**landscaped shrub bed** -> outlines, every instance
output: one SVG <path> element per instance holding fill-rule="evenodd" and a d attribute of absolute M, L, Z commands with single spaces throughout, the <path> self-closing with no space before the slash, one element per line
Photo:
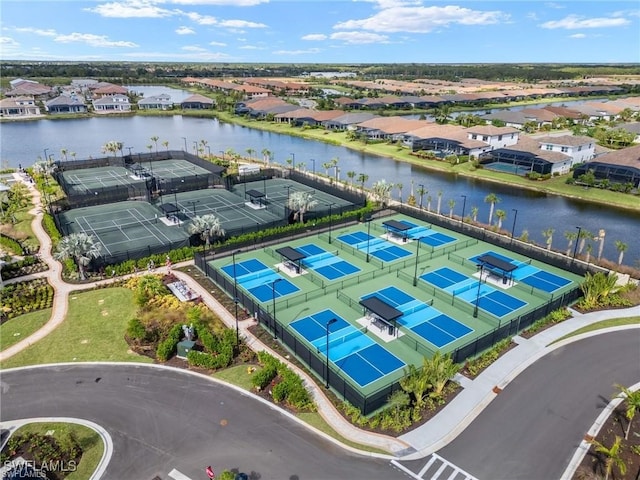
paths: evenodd
<path fill-rule="evenodd" d="M 1 317 L 3 321 L 27 313 L 51 307 L 53 302 L 53 298 L 54 292 L 52 287 L 48 284 L 46 279 L 36 279 L 30 281 L 17 283 L 8 285 L 0 290 L 0 301 Z"/>
<path fill-rule="evenodd" d="M 8 461 L 22 456 L 30 465 L 38 469 L 38 478 L 46 478 L 50 480 L 62 480 L 75 471 L 84 451 L 72 435 L 65 435 L 57 439 L 53 436 L 36 433 L 12 435 L 0 455 L 0 463 L 4 464 Z"/>
<path fill-rule="evenodd" d="M 47 270 L 48 268 L 47 264 L 35 256 L 28 256 L 18 261 L 4 264 L 1 270 L 2 278 L 5 280 L 35 273 Z"/>

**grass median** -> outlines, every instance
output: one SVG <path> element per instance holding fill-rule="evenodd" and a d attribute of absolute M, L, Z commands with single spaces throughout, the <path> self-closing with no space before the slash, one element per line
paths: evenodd
<path fill-rule="evenodd" d="M 560 338 L 552 343 L 557 343 L 568 338 L 595 331 L 613 327 L 631 325 L 640 325 L 640 316 L 635 316 L 633 317 L 627 317 L 604 320 L 586 326 L 576 330 L 575 331 Z"/>
<path fill-rule="evenodd" d="M 48 363 L 65 362 L 110 361 L 151 363 L 151 359 L 133 353 L 124 339 L 127 321 L 135 315 L 136 309 L 133 300 L 133 292 L 120 286 L 79 293 L 71 293 L 69 297 L 69 307 L 66 319 L 60 326 L 44 338 L 2 363 L 2 368 L 8 368 Z"/>
<path fill-rule="evenodd" d="M 8 348 L 31 335 L 45 324 L 51 316 L 51 308 L 45 309 L 17 316 L 0 325 L 0 351 L 4 350 Z"/>

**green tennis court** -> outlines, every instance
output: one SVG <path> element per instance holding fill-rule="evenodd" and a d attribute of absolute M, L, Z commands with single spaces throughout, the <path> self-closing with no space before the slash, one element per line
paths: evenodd
<path fill-rule="evenodd" d="M 145 184 L 144 179 L 136 176 L 132 171 L 124 167 L 112 166 L 64 171 L 59 172 L 59 183 L 67 195 L 94 193 L 110 187 L 132 187 L 144 192 Z"/>

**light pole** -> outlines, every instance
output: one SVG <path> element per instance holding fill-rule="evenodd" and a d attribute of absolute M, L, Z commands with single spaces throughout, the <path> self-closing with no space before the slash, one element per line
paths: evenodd
<path fill-rule="evenodd" d="M 209 145 L 206 145 L 207 153 L 208 151 L 208 156 L 211 157 L 211 150 Z"/>
<path fill-rule="evenodd" d="M 366 258 L 366 262 L 369 263 L 370 256 L 369 256 L 370 236 L 370 227 L 372 219 L 371 217 L 367 217 L 369 218 L 365 220 L 367 223 L 367 243 Z"/>
<path fill-rule="evenodd" d="M 517 209 L 512 209 L 513 213 L 514 211 L 514 216 L 511 233 L 511 242 L 512 244 L 513 240 L 515 232 L 516 223 L 518 211 Z"/>
<path fill-rule="evenodd" d="M 573 255 L 571 264 L 572 262 L 572 265 L 574 261 L 577 253 L 578 246 L 579 240 L 580 242 L 580 237 L 582 229 L 579 225 L 575 228 L 579 231 L 578 232 L 575 243 Z"/>
<path fill-rule="evenodd" d="M 415 264 L 414 275 L 413 286 L 415 287 L 417 284 L 417 275 L 418 267 L 419 253 L 421 241 L 424 237 L 420 237 L 417 239 L 418 245 L 417 243 L 417 248 Z"/>
<path fill-rule="evenodd" d="M 49 158 L 47 152 L 48 152 L 48 148 L 44 148 L 44 155 L 43 160 L 46 162 L 48 162 Z"/>
<path fill-rule="evenodd" d="M 196 141 L 193 142 L 194 148 L 194 153 L 197 157 L 198 156 L 198 152 L 197 148 L 198 142 Z"/>
<path fill-rule="evenodd" d="M 328 204 L 329 210 L 329 232 L 328 230 L 329 236 L 329 244 L 333 243 L 332 242 L 331 234 L 332 220 L 332 206 L 336 204 L 334 203 L 330 203 Z"/>
<path fill-rule="evenodd" d="M 420 200 L 419 207 L 421 211 L 423 207 L 423 201 L 424 185 L 422 184 L 418 184 L 420 196 Z"/>
<path fill-rule="evenodd" d="M 312 163 L 312 172 L 314 176 L 315 174 L 315 159 L 310 159 L 310 160 Z"/>
<path fill-rule="evenodd" d="M 221 154 L 221 158 L 224 163 L 225 157 L 225 152 L 222 150 L 220 150 L 219 153 Z"/>
<path fill-rule="evenodd" d="M 276 283 L 285 279 L 281 278 L 277 278 L 271 283 L 272 293 L 272 298 L 273 320 L 273 330 L 274 340 L 278 339 L 277 338 L 276 321 L 276 312 L 275 291 L 276 293 L 275 287 Z"/>
<path fill-rule="evenodd" d="M 184 143 L 184 151 L 187 152 L 187 141 L 186 137 L 180 137 L 183 139 Z"/>
<path fill-rule="evenodd" d="M 484 262 L 481 262 L 480 267 L 480 278 L 479 278 L 477 291 L 475 304 L 473 313 L 473 317 L 476 318 L 478 317 L 478 308 L 481 286 L 484 266 Z"/>
<path fill-rule="evenodd" d="M 464 216 L 466 204 L 467 196 L 465 195 L 461 195 L 461 196 L 463 199 L 463 203 L 461 219 L 461 225 L 464 221 Z"/>
<path fill-rule="evenodd" d="M 329 387 L 329 335 L 330 331 L 329 326 L 338 321 L 336 318 L 332 318 L 327 322 L 326 327 L 326 359 L 325 366 L 326 370 L 325 381 L 325 388 L 328 389 Z"/>
<path fill-rule="evenodd" d="M 234 285 L 234 295 L 235 313 L 236 335 L 236 345 L 240 344 L 239 343 L 239 334 L 238 313 L 238 305 L 237 286 L 236 263 L 235 259 L 235 255 L 242 252 L 239 250 L 232 252 L 233 269 Z"/>
<path fill-rule="evenodd" d="M 285 216 L 288 217 L 289 206 L 290 196 L 290 190 L 292 186 L 293 185 L 285 185 L 284 187 L 287 191 L 287 196 L 285 212 Z"/>

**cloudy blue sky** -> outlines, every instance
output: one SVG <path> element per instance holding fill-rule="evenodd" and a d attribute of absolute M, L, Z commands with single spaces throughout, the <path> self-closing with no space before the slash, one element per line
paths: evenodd
<path fill-rule="evenodd" d="M 528 62 L 640 62 L 640 12 L 638 0 L 564 1 L 388 0 L 71 0 L 1 0 L 0 60 L 231 62 L 318 63 L 387 63 L 406 62 L 425 63 Z"/>

